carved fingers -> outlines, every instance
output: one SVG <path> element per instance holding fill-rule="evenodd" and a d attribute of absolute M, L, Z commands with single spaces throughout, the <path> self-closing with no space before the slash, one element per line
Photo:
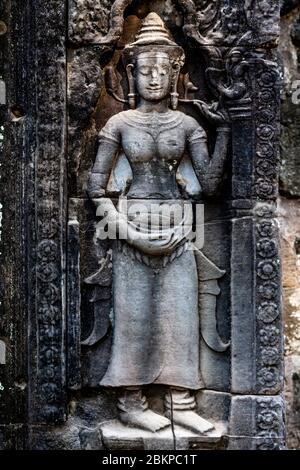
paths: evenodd
<path fill-rule="evenodd" d="M 224 108 L 220 108 L 218 103 L 213 103 L 212 105 L 208 105 L 208 104 L 200 100 L 194 100 L 193 103 L 197 106 L 200 111 L 209 121 L 218 126 L 223 125 L 229 123 L 229 117 L 227 112 Z"/>

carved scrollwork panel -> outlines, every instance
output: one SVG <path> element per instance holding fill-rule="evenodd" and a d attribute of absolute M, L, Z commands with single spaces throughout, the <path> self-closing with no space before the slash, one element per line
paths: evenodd
<path fill-rule="evenodd" d="M 123 12 L 134 3 L 146 14 L 152 9 L 158 8 L 163 15 L 165 21 L 169 13 L 179 6 L 179 11 L 183 13 L 184 19 L 184 30 L 187 35 L 204 44 L 233 46 L 240 45 L 253 45 L 257 46 L 275 40 L 278 36 L 279 0 L 245 0 L 237 2 L 236 0 L 185 0 L 162 2 L 149 1 L 149 9 L 145 8 L 144 2 L 133 2 L 133 0 L 104 0 L 95 2 L 90 0 L 69 0 L 69 39 L 76 44 L 85 43 L 104 43 L 108 44 L 111 39 L 115 40 L 122 34 Z"/>
<path fill-rule="evenodd" d="M 257 450 L 279 450 L 284 449 L 284 428 L 283 405 L 282 399 L 279 395 L 278 397 L 262 398 L 258 399 L 256 405 L 256 432 L 257 444 L 256 446 Z M 270 382 L 274 381 L 276 373 L 274 368 L 267 372 L 266 373 Z"/>
<path fill-rule="evenodd" d="M 35 150 L 35 191 L 31 198 L 31 235 L 33 242 L 29 244 L 31 252 L 30 261 L 30 295 L 33 300 L 30 311 L 31 325 L 30 331 L 31 377 L 30 381 L 31 401 L 34 405 L 30 411 L 33 422 L 62 422 L 66 419 L 65 405 L 65 361 L 64 328 L 65 324 L 64 311 L 63 285 L 64 259 L 62 249 L 64 238 L 64 219 L 65 213 L 64 198 L 65 118 L 66 96 L 65 84 L 66 80 L 65 29 L 65 10 L 63 4 L 56 0 L 49 0 L 46 14 L 38 3 L 36 22 L 36 60 L 35 81 L 36 93 L 35 104 L 37 141 Z"/>
<path fill-rule="evenodd" d="M 70 3 L 69 28 L 69 36 L 72 41 L 76 43 L 89 42 L 93 42 L 94 38 L 104 36 L 108 33 L 111 7 L 115 0 L 103 0 L 99 1 L 89 0 L 71 0 Z"/>

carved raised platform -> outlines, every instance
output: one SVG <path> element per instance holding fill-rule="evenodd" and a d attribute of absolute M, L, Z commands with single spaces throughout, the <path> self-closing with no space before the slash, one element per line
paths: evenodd
<path fill-rule="evenodd" d="M 117 420 L 111 420 L 100 425 L 99 428 L 101 434 L 104 447 L 110 450 L 129 449 L 162 450 L 212 449 L 224 449 L 226 445 L 226 424 L 222 422 L 214 423 L 216 429 L 204 435 L 200 436 L 190 431 L 178 426 L 170 427 L 155 433 L 125 426 Z"/>

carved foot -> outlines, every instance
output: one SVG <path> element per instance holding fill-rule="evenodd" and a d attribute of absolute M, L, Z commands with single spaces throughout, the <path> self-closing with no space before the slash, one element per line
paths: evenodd
<path fill-rule="evenodd" d="M 171 388 L 168 394 L 167 392 L 165 399 L 166 416 L 171 419 L 174 423 L 190 430 L 198 434 L 203 434 L 214 429 L 214 426 L 208 421 L 199 416 L 194 410 L 196 407 L 196 402 L 194 397 L 189 390 Z"/>
<path fill-rule="evenodd" d="M 208 421 L 202 418 L 195 412 L 191 410 L 181 410 L 179 411 L 173 411 L 172 418 L 173 416 L 173 422 L 198 434 L 203 434 L 214 429 L 214 426 Z M 166 415 L 171 418 L 171 413 L 169 410 Z"/>
<path fill-rule="evenodd" d="M 154 412 L 148 409 L 144 411 L 130 412 L 121 412 L 119 416 L 122 423 L 132 427 L 134 427 L 153 432 L 156 432 L 170 426 L 171 423 L 169 419 Z"/>
<path fill-rule="evenodd" d="M 142 393 L 141 388 L 133 389 L 126 388 L 123 392 L 118 401 L 119 418 L 122 423 L 132 427 L 138 428 L 152 432 L 156 432 L 171 425 L 169 419 L 154 412 L 149 409 L 146 397 Z"/>

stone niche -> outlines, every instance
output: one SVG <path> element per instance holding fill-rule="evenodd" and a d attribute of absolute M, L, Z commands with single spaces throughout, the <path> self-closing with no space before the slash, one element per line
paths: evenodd
<path fill-rule="evenodd" d="M 38 98 L 31 115 L 39 117 L 37 127 L 30 137 L 36 156 L 33 160 L 34 171 L 23 175 L 29 196 L 36 191 L 34 198 L 28 200 L 27 228 L 37 221 L 27 240 L 30 271 L 23 305 L 30 312 L 27 325 L 30 341 L 25 345 L 29 359 L 28 384 L 24 398 L 29 403 L 23 419 L 30 424 L 24 435 L 25 447 L 39 449 L 202 449 L 284 449 L 284 409 L 282 395 L 282 338 L 280 266 L 276 213 L 278 162 L 278 132 L 279 80 L 274 54 L 278 33 L 279 1 L 275 0 L 173 0 L 100 0 L 69 0 L 67 32 L 65 28 L 67 11 L 52 0 L 44 21 L 42 7 L 37 8 L 36 50 L 38 73 L 33 94 Z M 128 415 L 128 402 L 121 387 L 105 387 L 100 384 L 107 372 L 115 343 L 113 339 L 116 326 L 115 305 L 128 302 L 119 298 L 117 276 L 114 269 L 114 243 L 99 238 L 96 206 L 100 196 L 91 194 L 88 181 L 95 162 L 100 136 L 107 135 L 107 122 L 128 110 L 134 113 L 131 97 L 132 86 L 124 58 L 124 50 L 136 42 L 149 14 L 157 14 L 168 34 L 168 41 L 182 48 L 186 59 L 177 70 L 176 109 L 172 100 L 174 114 L 192 119 L 207 138 L 206 147 L 210 155 L 219 160 L 218 168 L 203 177 L 220 180 L 211 195 L 199 181 L 196 164 L 191 165 L 185 153 L 176 174 L 181 200 L 204 205 L 204 245 L 198 256 L 197 308 L 199 315 L 199 344 L 190 346 L 197 350 L 201 383 L 186 399 L 172 401 L 170 420 L 174 425 L 151 431 L 119 421 L 120 407 Z M 126 194 L 133 178 L 132 169 L 124 152 L 118 150 L 108 176 L 105 195 L 115 205 Z M 141 387 L 150 410 L 163 417 L 170 384 L 145 380 Z M 187 402 L 192 403 L 191 410 L 209 424 L 202 432 L 177 423 L 175 416 Z M 141 288 L 147 287 L 144 278 L 153 258 L 133 249 L 127 260 L 141 263 Z M 184 264 L 177 285 L 189 279 L 190 271 Z M 4 441 L 11 443 L 11 428 L 3 426 Z M 171 256 L 165 262 L 180 263 L 183 256 Z M 164 354 L 172 354 L 175 344 L 165 346 Z M 0 368 L 8 367 L 10 348 L 6 348 L 6 361 Z M 123 266 L 119 273 L 121 284 L 127 271 Z M 220 128 L 225 129 L 226 147 L 220 136 Z M 47 57 L 47 37 L 50 42 L 51 54 Z M 187 368 L 195 367 L 192 354 Z M 159 40 L 153 50 L 162 51 Z M 46 19 L 50 28 L 42 29 Z M 183 336 L 188 331 L 182 322 Z M 123 383 L 127 388 L 138 383 Z M 179 124 L 178 135 L 185 125 Z M 183 349 L 188 341 L 179 342 Z M 8 337 L 4 330 L 0 339 Z"/>

